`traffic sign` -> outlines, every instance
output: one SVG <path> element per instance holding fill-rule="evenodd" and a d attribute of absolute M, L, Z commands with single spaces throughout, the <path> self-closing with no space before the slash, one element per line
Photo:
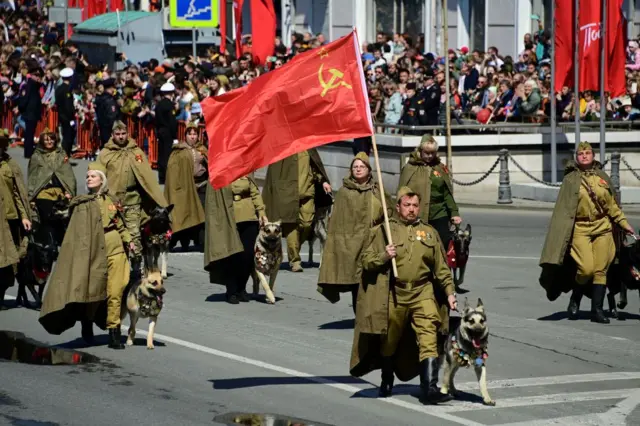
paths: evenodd
<path fill-rule="evenodd" d="M 217 27 L 219 24 L 219 0 L 170 0 L 170 25 L 175 28 L 204 28 Z"/>

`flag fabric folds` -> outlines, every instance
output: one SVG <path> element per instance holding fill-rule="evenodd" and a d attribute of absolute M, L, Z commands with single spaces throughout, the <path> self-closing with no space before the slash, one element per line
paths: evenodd
<path fill-rule="evenodd" d="M 242 12 L 244 0 L 233 0 L 233 9 L 235 24 L 235 35 L 236 53 L 236 57 L 239 58 L 242 54 Z"/>
<path fill-rule="evenodd" d="M 210 181 L 214 188 L 218 189 L 249 173 L 302 151 L 336 141 L 372 135 L 373 131 L 357 36 L 354 32 L 322 47 L 300 54 L 282 67 L 257 78 L 248 85 L 219 96 L 208 98 L 201 102 L 209 141 L 209 153 L 208 160 Z"/>
<path fill-rule="evenodd" d="M 599 91 L 600 85 L 600 49 L 601 45 L 602 1 L 607 1 L 607 31 L 605 45 L 605 90 L 613 97 L 619 96 L 625 93 L 626 89 L 625 64 L 626 32 L 626 21 L 622 12 L 622 0 L 581 0 L 578 16 L 579 24 L 579 34 L 578 41 L 579 55 L 580 91 L 589 90 Z M 574 68 L 575 22 L 574 0 L 555 0 L 556 4 L 555 30 L 556 80 L 555 92 L 560 92 L 563 86 L 574 87 Z"/>

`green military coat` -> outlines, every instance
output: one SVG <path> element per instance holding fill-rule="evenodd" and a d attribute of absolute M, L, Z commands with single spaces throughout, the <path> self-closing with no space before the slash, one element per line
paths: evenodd
<path fill-rule="evenodd" d="M 358 184 L 349 176 L 344 178 L 342 187 L 337 192 L 328 227 L 328 237 L 323 250 L 317 290 L 333 303 L 339 301 L 341 292 L 351 291 L 351 287 L 360 283 L 362 273 L 361 256 L 369 237 L 369 233 L 372 227 L 382 223 L 384 218 L 381 201 L 381 193 L 377 183 L 372 178 L 366 184 Z M 387 208 L 392 206 L 391 200 L 386 196 Z M 374 204 L 374 198 L 379 201 Z"/>
<path fill-rule="evenodd" d="M 281 220 L 283 224 L 290 223 L 297 224 L 300 205 L 298 190 L 298 155 L 296 154 L 268 166 L 262 197 L 266 207 L 266 213 L 268 218 L 273 221 Z M 312 165 L 317 171 L 321 173 L 325 182 L 329 182 L 324 166 L 316 149 L 310 149 L 308 151 Z M 331 201 L 326 199 L 326 195 L 323 190 L 315 190 L 316 208 L 332 204 Z"/>
<path fill-rule="evenodd" d="M 20 257 L 12 236 L 8 221 L 7 221 L 4 208 L 0 208 L 0 268 L 10 267 L 19 263 Z M 5 284 L 10 284 L 7 286 L 13 286 L 13 282 L 9 283 L 2 283 Z"/>
<path fill-rule="evenodd" d="M 576 213 L 579 200 L 579 194 L 581 182 L 581 172 L 573 162 L 565 168 L 565 174 L 561 185 L 548 229 L 539 263 L 542 270 L 539 283 L 547 291 L 547 298 L 551 301 L 556 300 L 562 293 L 571 291 L 575 285 L 576 266 L 570 254 L 570 247 L 572 239 Z M 613 188 L 610 177 L 603 171 L 600 163 L 596 161 L 594 167 L 597 175 L 608 183 L 609 188 Z M 585 295 L 590 296 L 589 289 L 586 289 Z"/>
<path fill-rule="evenodd" d="M 362 280 L 359 288 L 356 311 L 356 316 L 350 366 L 350 374 L 356 377 L 362 377 L 370 372 L 381 368 L 381 357 L 380 352 L 381 336 L 388 333 L 390 280 L 391 262 L 387 262 L 383 268 L 377 271 L 363 271 Z M 416 335 L 409 323 L 403 333 L 394 356 L 394 372 L 400 381 L 409 381 L 419 375 L 419 352 Z M 379 225 L 371 230 L 366 250 L 381 253 L 385 251 L 387 240 L 383 225 Z M 441 320 L 442 326 L 440 332 L 446 334 L 448 330 L 448 314 L 445 318 L 442 314 L 447 312 L 440 309 Z M 425 240 L 425 244 L 442 245 L 439 235 L 434 229 L 432 234 L 436 237 L 431 240 Z M 396 219 L 392 217 L 390 224 L 393 233 L 393 227 L 401 225 Z M 439 286 L 433 285 L 434 289 Z"/>
<path fill-rule="evenodd" d="M 27 218 L 31 219 L 32 215 L 28 195 L 23 174 L 19 165 L 9 155 L 5 153 L 4 157 L 0 157 L 0 163 L 4 161 L 11 171 L 13 179 L 13 183 L 15 187 L 26 212 Z M 17 243 L 11 238 L 12 243 L 18 252 L 20 258 L 24 258 L 27 254 L 28 240 L 28 236 L 20 223 Z M 5 188 L 4 179 L 0 184 L 0 196 L 2 203 L 9 203 L 14 202 L 14 195 L 13 188 Z M 12 250 L 7 248 L 5 253 L 9 254 Z M 5 222 L 7 221 L 5 217 Z"/>
<path fill-rule="evenodd" d="M 195 184 L 193 175 L 194 169 L 194 162 L 191 148 L 185 141 L 173 146 L 171 155 L 168 162 L 165 184 L 164 195 L 168 203 L 174 206 L 171 213 L 172 227 L 172 232 L 179 232 L 186 229 L 197 226 L 205 222 L 205 213 L 199 198 Z"/>
<path fill-rule="evenodd" d="M 58 335 L 73 327 L 76 321 L 84 318 L 94 321 L 102 330 L 106 329 L 107 271 L 107 257 L 101 207 L 95 195 L 83 195 L 73 199 L 70 206 L 71 214 L 69 225 L 62 244 L 59 256 L 51 275 L 44 298 L 39 320 L 42 326 L 51 334 Z"/>
<path fill-rule="evenodd" d="M 77 184 L 75 176 L 68 157 L 61 147 L 57 147 L 51 151 L 47 151 L 39 145 L 36 149 L 29 162 L 28 171 L 28 196 L 30 201 L 34 201 L 39 193 L 49 184 L 54 177 L 59 181 L 64 191 L 72 196 L 77 195 Z"/>
<path fill-rule="evenodd" d="M 410 188 L 420 196 L 420 217 L 423 222 L 427 223 L 432 220 L 448 215 L 448 217 L 459 216 L 458 208 L 453 197 L 453 185 L 447 167 L 438 160 L 434 166 L 428 164 L 421 159 L 419 150 L 417 149 L 411 153 L 409 161 L 402 169 L 398 185 L 398 187 L 406 186 Z M 438 181 L 431 181 L 436 178 Z"/>
<path fill-rule="evenodd" d="M 229 267 L 223 260 L 237 253 L 241 253 L 244 249 L 237 230 L 235 219 L 233 203 L 233 194 L 230 185 L 216 191 L 209 183 L 206 191 L 205 228 L 204 269 L 210 273 L 210 283 L 225 284 L 225 268 Z"/>

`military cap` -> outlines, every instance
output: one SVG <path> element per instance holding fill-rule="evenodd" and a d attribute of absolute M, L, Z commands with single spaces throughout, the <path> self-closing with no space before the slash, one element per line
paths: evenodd
<path fill-rule="evenodd" d="M 127 127 L 122 121 L 118 120 L 114 122 L 112 129 L 113 131 L 119 129 L 127 130 Z"/>
<path fill-rule="evenodd" d="M 397 197 L 396 200 L 398 204 L 400 203 L 403 197 L 408 195 L 411 196 L 420 196 L 416 193 L 410 188 L 406 186 L 402 186 L 404 187 L 399 188 L 397 193 Z"/>
<path fill-rule="evenodd" d="M 110 78 L 103 80 L 101 83 L 105 89 L 107 88 L 114 87 L 115 85 L 115 81 L 113 78 Z"/>
<path fill-rule="evenodd" d="M 197 131 L 199 130 L 199 126 L 193 121 L 191 121 L 186 124 L 186 131 L 188 131 L 190 129 L 194 129 Z"/>
<path fill-rule="evenodd" d="M 40 134 L 41 135 L 50 134 L 54 134 L 54 132 L 47 127 L 45 127 Z"/>
<path fill-rule="evenodd" d="M 427 78 L 432 78 L 434 77 L 434 73 L 433 69 L 429 68 L 425 70 L 424 75 Z"/>
<path fill-rule="evenodd" d="M 579 143 L 576 151 L 578 152 L 581 151 L 589 150 L 593 151 L 593 149 L 590 143 L 584 141 Z"/>
<path fill-rule="evenodd" d="M 363 162 L 367 167 L 370 171 L 372 169 L 370 164 L 370 160 L 368 155 L 364 152 L 359 152 L 354 158 L 351 163 L 351 167 L 356 160 L 359 160 Z"/>
<path fill-rule="evenodd" d="M 406 89 L 409 90 L 416 90 L 417 88 L 417 87 L 416 83 L 412 82 L 406 84 Z"/>
<path fill-rule="evenodd" d="M 68 68 L 64 68 L 60 73 L 60 75 L 63 79 L 70 78 L 74 75 L 74 71 L 70 68 L 66 67 Z"/>
<path fill-rule="evenodd" d="M 94 171 L 99 172 L 105 175 L 105 177 L 107 172 L 106 169 L 101 163 L 97 162 L 90 162 L 88 165 L 88 170 L 90 171 Z"/>

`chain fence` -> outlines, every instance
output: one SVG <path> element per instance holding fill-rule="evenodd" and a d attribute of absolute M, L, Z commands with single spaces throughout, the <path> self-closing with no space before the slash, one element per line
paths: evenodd
<path fill-rule="evenodd" d="M 499 163 L 500 161 L 500 156 L 498 156 L 498 157 L 490 169 L 479 178 L 470 182 L 462 182 L 452 177 L 452 181 L 456 184 L 462 186 L 472 186 L 480 183 L 486 179 L 495 169 Z"/>
<path fill-rule="evenodd" d="M 632 167 L 627 161 L 624 157 L 621 157 L 621 161 L 628 169 L 633 175 L 636 179 L 640 180 L 640 176 Z"/>

